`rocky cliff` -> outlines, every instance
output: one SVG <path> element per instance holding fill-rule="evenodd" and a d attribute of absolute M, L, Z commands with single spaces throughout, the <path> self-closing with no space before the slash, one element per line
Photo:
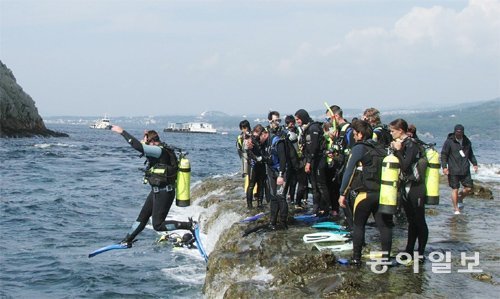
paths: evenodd
<path fill-rule="evenodd" d="M 38 135 L 43 136 L 67 137 L 67 134 L 57 132 L 47 129 L 37 109 L 33 100 L 17 83 L 12 71 L 0 60 L 0 137 L 30 137 Z"/>

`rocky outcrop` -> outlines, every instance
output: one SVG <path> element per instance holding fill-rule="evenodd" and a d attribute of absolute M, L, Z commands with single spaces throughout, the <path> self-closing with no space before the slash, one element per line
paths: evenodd
<path fill-rule="evenodd" d="M 0 137 L 21 137 L 44 136 L 67 137 L 67 134 L 57 132 L 47 129 L 37 109 L 33 100 L 17 83 L 12 71 L 4 64 L 0 60 Z"/>
<path fill-rule="evenodd" d="M 392 278 L 388 281 L 388 275 L 375 275 L 367 265 L 360 268 L 338 264 L 338 258 L 350 258 L 350 252 L 342 253 L 320 253 L 309 244 L 302 242 L 302 235 L 315 232 L 308 224 L 293 220 L 293 210 L 290 206 L 289 226 L 287 230 L 267 230 L 266 225 L 270 220 L 268 214 L 256 221 L 249 223 L 238 222 L 242 218 L 259 213 L 256 209 L 250 212 L 246 208 L 246 202 L 243 196 L 243 182 L 241 178 L 219 178 L 205 180 L 200 184 L 193 188 L 192 196 L 207 213 L 206 217 L 202 217 L 201 227 L 208 238 L 218 239 L 213 249 L 211 249 L 203 291 L 206 298 L 357 298 L 366 298 L 378 294 L 378 298 L 395 297 L 407 297 L 408 285 L 415 276 L 404 266 L 399 267 L 391 272 Z M 378 248 L 378 231 L 372 225 L 366 232 L 367 246 L 363 252 L 367 253 Z M 404 228 L 395 231 L 393 238 L 393 249 L 404 248 L 406 241 L 406 233 Z M 406 223 L 401 224 L 397 221 L 401 227 L 406 227 Z M 251 228 L 256 232 L 247 234 Z"/>
<path fill-rule="evenodd" d="M 320 253 L 310 245 L 302 242 L 302 235 L 313 232 L 309 225 L 294 220 L 291 214 L 289 218 L 289 230 L 266 230 L 266 225 L 270 220 L 268 215 L 254 222 L 241 224 L 238 219 L 260 212 L 256 209 L 249 213 L 246 208 L 246 202 L 242 196 L 242 178 L 227 178 L 222 179 L 207 180 L 193 189 L 192 198 L 203 198 L 200 204 L 208 211 L 212 211 L 208 218 L 203 220 L 202 225 L 204 231 L 212 232 L 223 227 L 214 249 L 211 250 L 203 292 L 206 298 L 328 298 L 332 297 L 339 298 L 367 294 L 359 291 L 360 287 L 357 281 L 358 272 L 337 263 L 339 255 L 331 253 Z M 251 229 L 261 227 L 261 229 L 244 237 L 242 236 Z M 367 235 L 371 238 L 372 232 Z"/>

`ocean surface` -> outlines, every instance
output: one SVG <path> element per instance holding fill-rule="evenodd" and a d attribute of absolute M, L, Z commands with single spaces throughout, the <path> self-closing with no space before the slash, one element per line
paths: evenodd
<path fill-rule="evenodd" d="M 0 150 L 1 165 L 0 172 L 1 187 L 0 200 L 0 298 L 201 298 L 206 268 L 206 264 L 196 250 L 174 249 L 170 244 L 156 244 L 157 234 L 149 225 L 138 238 L 132 249 L 112 251 L 89 259 L 88 254 L 97 248 L 120 241 L 128 231 L 141 208 L 149 189 L 142 181 L 143 158 L 125 142 L 122 136 L 107 130 L 95 130 L 82 125 L 50 125 L 50 129 L 69 133 L 70 138 L 48 138 L 2 139 Z M 480 172 L 473 177 L 494 190 L 495 200 L 466 200 L 465 215 L 453 217 L 448 186 L 441 186 L 441 204 L 436 208 L 440 215 L 429 219 L 430 234 L 429 247 L 442 250 L 450 249 L 453 255 L 459 255 L 461 251 L 480 251 L 481 267 L 497 281 L 500 274 L 498 263 L 500 250 L 499 225 L 500 164 L 498 157 L 499 140 L 472 140 L 475 153 L 480 165 Z M 226 135 L 164 134 L 161 127 L 147 127 L 159 131 L 163 140 L 188 152 L 192 168 L 192 186 L 206 179 L 237 175 L 240 165 L 235 148 L 236 131 Z M 429 270 L 424 279 L 416 283 L 421 290 L 416 292 L 430 298 L 437 291 L 447 297 L 461 297 L 470 289 L 472 297 L 494 297 L 499 290 L 497 284 L 474 280 L 467 274 L 460 273 L 435 275 Z M 196 220 L 204 209 L 195 203 L 184 209 L 172 206 L 168 219 L 185 220 L 192 215 Z M 213 233 L 203 231 L 202 238 L 208 253 L 214 248 L 216 240 Z M 124 128 L 138 138 L 142 135 L 144 127 Z M 436 140 L 439 148 L 445 140 Z M 227 223 L 230 219 L 220 219 Z"/>

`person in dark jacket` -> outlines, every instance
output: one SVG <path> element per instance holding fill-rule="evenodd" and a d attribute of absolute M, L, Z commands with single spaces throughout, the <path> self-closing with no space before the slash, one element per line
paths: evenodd
<path fill-rule="evenodd" d="M 454 132 L 449 134 L 442 148 L 441 155 L 441 164 L 443 169 L 443 173 L 448 176 L 449 185 L 452 189 L 451 197 L 455 214 L 460 214 L 460 209 L 463 208 L 463 198 L 471 192 L 473 185 L 470 170 L 470 163 L 472 163 L 474 171 L 477 173 L 478 169 L 477 161 L 472 149 L 472 145 L 469 139 L 464 134 L 464 125 L 457 124 L 454 129 Z M 463 191 L 459 192 L 460 183 L 464 186 Z"/>

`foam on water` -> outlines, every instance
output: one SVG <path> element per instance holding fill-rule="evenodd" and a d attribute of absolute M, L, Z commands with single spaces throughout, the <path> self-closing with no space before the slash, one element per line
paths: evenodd
<path fill-rule="evenodd" d="M 491 183 L 500 183 L 500 164 L 483 164 L 479 163 L 478 166 L 478 172 L 474 173 L 473 169 L 471 169 L 471 175 L 473 179 L 473 180 L 477 180 L 482 182 Z"/>

